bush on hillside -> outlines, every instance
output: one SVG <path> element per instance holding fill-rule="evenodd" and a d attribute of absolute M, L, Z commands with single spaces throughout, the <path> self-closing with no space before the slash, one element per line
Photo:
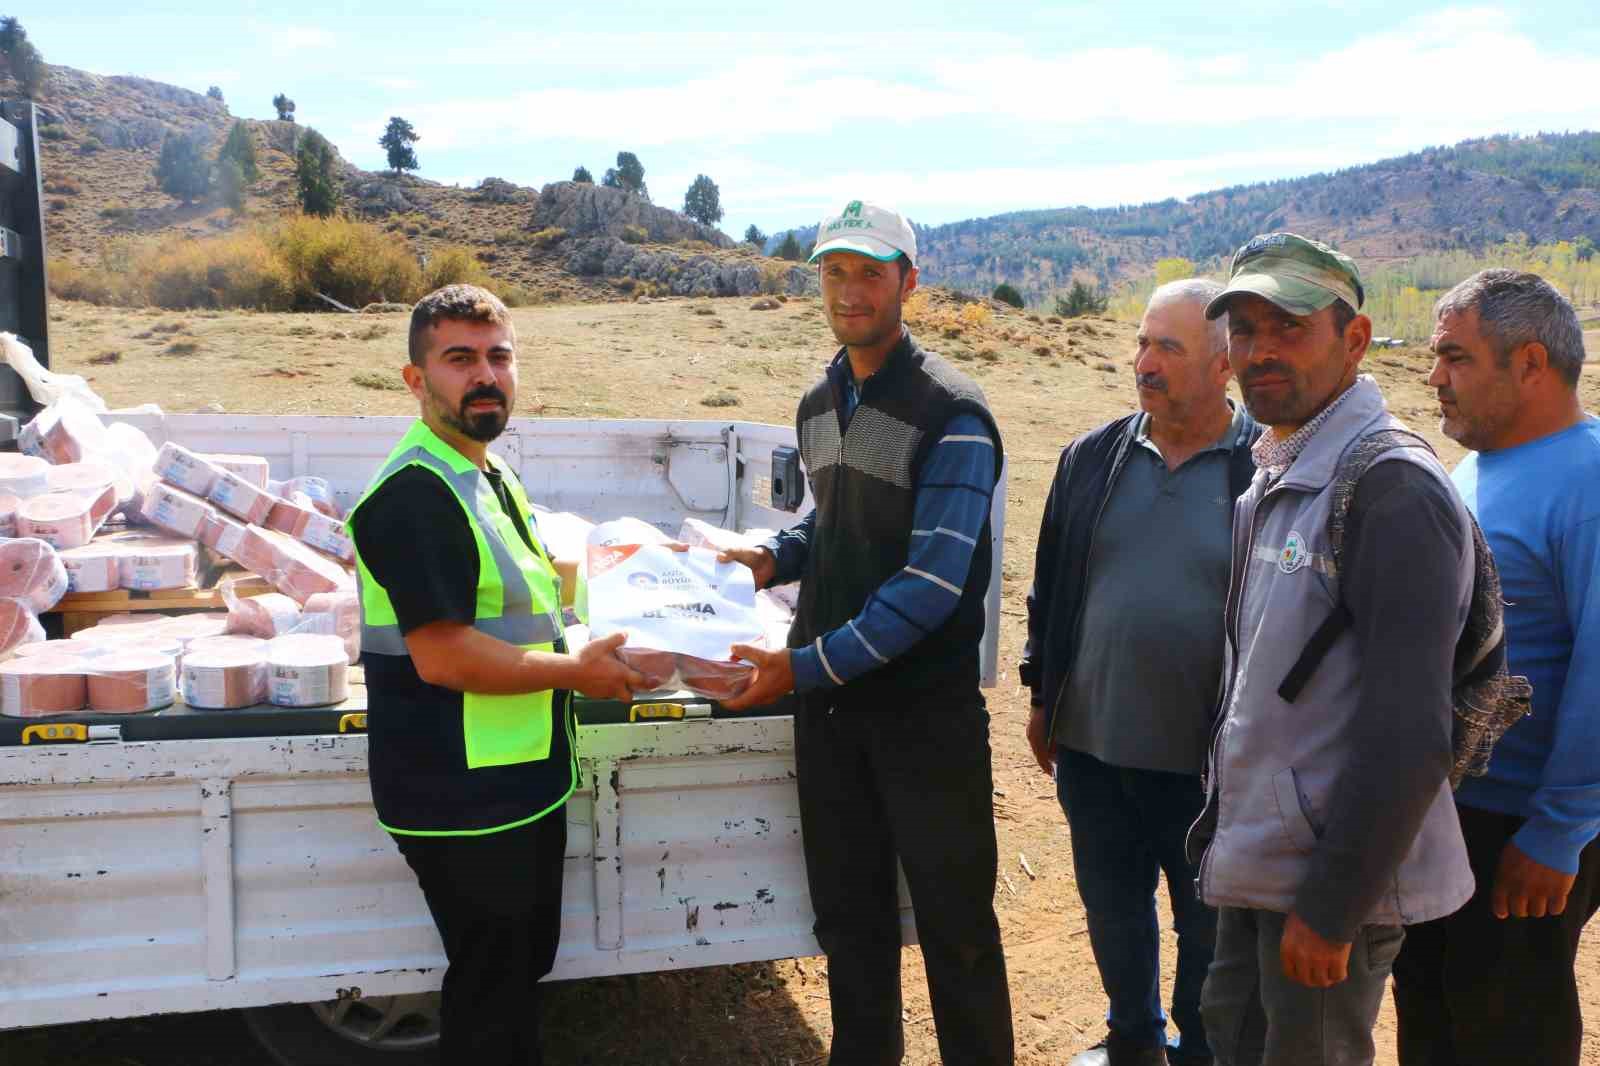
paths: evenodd
<path fill-rule="evenodd" d="M 991 295 L 993 299 L 1019 309 L 1024 308 L 1024 299 L 1018 290 L 1007 282 L 1001 282 L 993 290 Z"/>
<path fill-rule="evenodd" d="M 1105 312 L 1109 301 L 1107 296 L 1100 294 L 1094 289 L 1080 281 L 1074 281 L 1067 295 L 1057 297 L 1055 307 L 1056 313 L 1066 318 L 1077 317 L 1092 313 L 1097 314 Z"/>
<path fill-rule="evenodd" d="M 341 197 L 341 192 L 335 172 L 336 156 L 333 146 L 314 129 L 307 129 L 300 141 L 296 159 L 297 199 L 305 214 L 322 217 L 332 216 L 338 208 Z"/>
<path fill-rule="evenodd" d="M 561 227 L 552 226 L 538 230 L 527 237 L 528 243 L 541 248 L 549 248 L 563 240 L 568 236 L 568 231 Z"/>
<path fill-rule="evenodd" d="M 620 237 L 624 242 L 634 244 L 641 244 L 647 241 L 649 237 L 648 231 L 644 227 L 630 224 L 622 227 Z"/>
<path fill-rule="evenodd" d="M 593 184 L 594 180 L 592 174 L 585 166 L 580 165 L 576 167 L 571 180 L 575 183 L 586 184 Z"/>
<path fill-rule="evenodd" d="M 38 98 L 48 72 L 42 56 L 29 39 L 19 20 L 13 15 L 0 19 L 0 55 L 4 56 L 11 73 L 25 97 L 32 99 Z"/>
<path fill-rule="evenodd" d="M 235 122 L 217 155 L 218 164 L 231 161 L 237 164 L 245 184 L 252 184 L 259 179 L 259 167 L 253 138 L 246 124 L 241 120 Z"/>
<path fill-rule="evenodd" d="M 446 285 L 463 283 L 476 285 L 493 291 L 497 284 L 470 249 L 460 245 L 445 245 L 431 252 L 423 272 L 423 288 L 426 293 Z"/>
<path fill-rule="evenodd" d="M 236 214 L 242 213 L 245 205 L 245 195 L 246 179 L 239 163 L 235 159 L 218 160 L 215 166 L 214 177 L 216 191 L 221 202 Z"/>
<path fill-rule="evenodd" d="M 311 292 L 319 292 L 349 306 L 360 306 L 373 302 L 390 301 L 411 302 L 421 294 L 422 272 L 407 242 L 374 226 L 344 218 L 317 218 L 303 215 L 286 220 L 271 231 L 270 243 L 289 271 L 302 304 L 311 306 Z"/>
<path fill-rule="evenodd" d="M 210 188 L 211 169 L 197 135 L 170 133 L 164 140 L 155 170 L 157 182 L 162 191 L 187 203 L 202 199 Z"/>

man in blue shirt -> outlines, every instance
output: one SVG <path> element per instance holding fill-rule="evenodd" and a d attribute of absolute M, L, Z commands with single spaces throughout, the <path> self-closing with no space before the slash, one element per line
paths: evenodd
<path fill-rule="evenodd" d="M 829 1066 L 889 1066 L 903 1059 L 897 857 L 912 897 L 942 1060 L 967 1066 L 1010 1066 L 1015 1057 L 1007 978 L 993 902 L 997 865 L 987 713 L 979 685 L 979 650 L 986 624 L 984 602 L 994 569 L 989 505 L 1003 464 L 1000 435 L 979 387 L 947 362 L 921 348 L 902 324 L 902 302 L 917 285 L 915 232 L 898 212 L 854 200 L 820 224 L 816 252 L 824 311 L 841 349 L 799 405 L 796 427 L 816 509 L 763 548 L 725 553 L 752 567 L 758 586 L 800 579 L 800 599 L 787 650 L 733 649 L 758 667 L 749 691 L 724 706 L 736 710 L 768 703 L 794 689 L 803 699 L 793 721 L 800 811 L 816 937 L 827 955 L 833 1030 Z"/>
<path fill-rule="evenodd" d="M 1437 357 L 1429 382 L 1439 392 L 1443 432 L 1473 451 L 1451 475 L 1494 551 L 1503 587 L 1509 668 L 1533 684 L 1533 714 L 1510 729 L 1494 749 L 1486 775 L 1463 782 L 1455 798 L 1477 885 L 1473 899 L 1454 915 L 1409 928 L 1394 971 L 1401 1066 L 1536 1063 L 1540 1066 L 1577 1066 L 1583 1027 L 1573 967 L 1582 928 L 1600 905 L 1600 616 L 1600 421 L 1582 412 L 1576 389 L 1584 359 L 1581 329 L 1573 307 L 1537 275 L 1493 268 L 1465 280 L 1439 300 L 1431 346 Z"/>

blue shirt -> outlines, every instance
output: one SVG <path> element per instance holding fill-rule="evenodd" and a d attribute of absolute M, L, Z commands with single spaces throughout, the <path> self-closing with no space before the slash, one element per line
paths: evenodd
<path fill-rule="evenodd" d="M 1540 863 L 1571 875 L 1577 871 L 1579 851 L 1600 833 L 1600 419 L 1588 417 L 1573 427 L 1513 448 L 1467 455 L 1452 478 L 1494 552 L 1503 587 L 1509 670 L 1528 677 L 1533 687 L 1533 714 L 1511 728 L 1494 749 L 1486 777 L 1466 779 L 1456 794 L 1460 804 L 1527 817 L 1528 821 L 1513 838 L 1519 849 Z"/>
<path fill-rule="evenodd" d="M 901 656 L 948 619 L 958 605 L 989 510 L 995 483 L 993 438 L 986 424 L 974 414 L 952 417 L 922 466 L 915 495 L 912 540 L 906 565 L 872 593 L 860 614 L 807 647 L 791 651 L 796 692 L 837 687 Z M 777 562 L 777 581 L 793 580 L 800 575 L 815 522 L 815 512 L 767 543 Z M 843 408 L 847 424 L 860 400 L 853 380 L 847 379 Z"/>

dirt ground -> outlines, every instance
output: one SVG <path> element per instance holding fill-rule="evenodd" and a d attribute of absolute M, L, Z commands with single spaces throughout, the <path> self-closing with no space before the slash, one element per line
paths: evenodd
<path fill-rule="evenodd" d="M 993 308 L 988 316 L 938 296 L 918 307 L 912 324 L 925 344 L 957 359 L 985 388 L 1002 427 L 1010 463 L 1000 684 L 990 695 L 1001 882 L 995 898 L 1009 964 L 1019 1064 L 1060 1064 L 1101 1036 L 1105 1006 L 1072 876 L 1069 843 L 1052 784 L 1035 766 L 1023 738 L 1028 703 L 1016 679 L 1037 524 L 1058 451 L 1074 435 L 1134 408 L 1132 327 L 1098 318 L 1053 322 Z M 758 311 L 747 299 L 540 307 L 515 311 L 522 371 L 519 416 L 736 418 L 790 424 L 797 399 L 834 348 L 815 300 L 795 299 Z M 215 410 L 244 413 L 398 414 L 415 412 L 412 400 L 397 387 L 404 356 L 405 317 L 128 312 L 58 304 L 51 322 L 56 368 L 85 374 L 113 406 L 152 402 L 172 411 Z M 551 1063 L 799 1065 L 825 1062 L 829 1025 L 824 960 L 814 959 L 556 984 L 547 995 Z M 0 1062 L 22 1066 L 206 1066 L 267 1063 L 233 1015 L 209 1014 L 0 1033 Z M 1429 436 L 1451 463 L 1462 451 L 1437 433 L 1425 350 L 1374 352 L 1367 361 L 1398 415 Z M 919 952 L 909 949 L 903 966 L 908 1064 L 939 1062 Z M 1580 960 L 1581 994 L 1589 1017 L 1600 1017 L 1600 941 L 1591 929 Z M 1379 1063 L 1394 1063 L 1392 1011 L 1386 1005 L 1379 1031 Z M 1600 410 L 1600 384 L 1592 373 L 1583 385 L 1587 408 Z M 1169 930 L 1162 946 L 1170 988 L 1174 942 Z M 1600 1041 L 1592 1041 L 1583 1062 L 1600 1066 Z"/>

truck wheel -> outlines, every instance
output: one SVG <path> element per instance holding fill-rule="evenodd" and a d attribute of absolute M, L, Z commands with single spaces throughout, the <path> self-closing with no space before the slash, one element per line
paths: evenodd
<path fill-rule="evenodd" d="M 289 1004 L 243 1010 L 248 1027 L 271 1056 L 282 1066 L 437 1066 L 440 1007 L 438 992 L 337 1000 L 306 1004 Z"/>

